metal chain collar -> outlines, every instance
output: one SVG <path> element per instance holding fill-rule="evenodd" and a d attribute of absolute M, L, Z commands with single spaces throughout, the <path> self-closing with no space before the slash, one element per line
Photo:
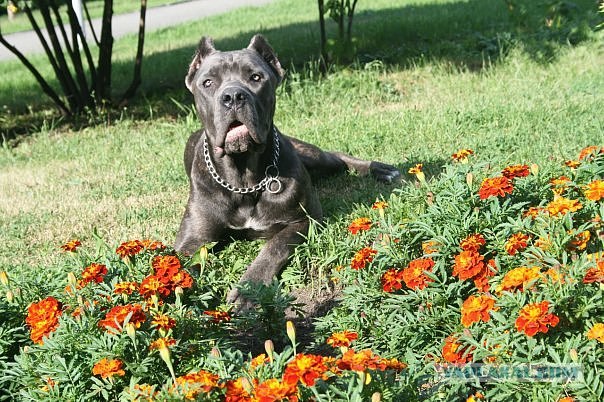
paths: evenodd
<path fill-rule="evenodd" d="M 219 176 L 214 166 L 209 153 L 206 136 L 204 134 L 203 143 L 203 147 L 204 157 L 209 173 L 216 182 L 224 188 L 234 193 L 243 194 L 253 193 L 258 191 L 265 190 L 272 194 L 280 193 L 283 185 L 279 179 L 279 171 L 277 165 L 279 157 L 279 140 L 276 128 L 273 128 L 274 151 L 272 164 L 267 166 L 265 170 L 265 176 L 260 182 L 253 186 L 243 188 L 235 187 L 227 182 Z"/>

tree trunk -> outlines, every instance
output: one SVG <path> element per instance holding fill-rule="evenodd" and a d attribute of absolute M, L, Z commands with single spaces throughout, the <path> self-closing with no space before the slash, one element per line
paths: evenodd
<path fill-rule="evenodd" d="M 129 99 L 133 97 L 135 93 L 142 81 L 141 76 L 143 56 L 145 32 L 146 11 L 147 5 L 147 0 L 141 0 L 140 16 L 139 23 L 138 41 L 137 52 L 134 65 L 133 79 L 128 89 L 124 93 L 120 102 L 120 106 L 124 105 Z"/>
<path fill-rule="evenodd" d="M 321 54 L 320 67 L 323 73 L 326 73 L 329 60 L 328 61 L 327 46 L 326 31 L 324 14 L 325 14 L 324 0 L 318 0 L 319 15 L 320 31 L 320 52 Z"/>
<path fill-rule="evenodd" d="M 97 79 L 95 87 L 96 92 L 95 96 L 100 105 L 111 98 L 111 64 L 113 40 L 112 31 L 113 0 L 105 0 L 102 21 L 102 26 L 100 43 L 98 61 Z"/>
<path fill-rule="evenodd" d="M 348 7 L 348 13 L 347 18 L 348 16 L 347 30 L 346 34 L 347 38 L 346 39 L 348 44 L 352 43 L 352 31 L 353 19 L 355 10 L 358 0 L 353 0 L 352 4 L 353 5 Z"/>

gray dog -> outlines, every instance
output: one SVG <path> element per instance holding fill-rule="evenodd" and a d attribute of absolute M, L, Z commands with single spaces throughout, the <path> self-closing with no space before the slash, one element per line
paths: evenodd
<path fill-rule="evenodd" d="M 239 238 L 248 239 L 266 238 L 267 242 L 241 278 L 241 282 L 270 283 L 285 265 L 295 245 L 301 243 L 309 228 L 309 216 L 319 222 L 322 217 L 321 206 L 312 185 L 309 173 L 324 175 L 353 169 L 361 175 L 371 174 L 380 181 L 390 182 L 400 175 L 395 167 L 377 162 L 366 161 L 340 153 L 328 153 L 312 145 L 281 134 L 273 122 L 276 103 L 275 91 L 285 73 L 272 48 L 261 35 L 255 35 L 246 49 L 225 52 L 216 50 L 211 38 L 202 38 L 186 75 L 185 84 L 194 96 L 196 109 L 205 128 L 192 134 L 187 143 L 184 156 L 186 172 L 190 180 L 189 198 L 175 244 L 176 250 L 186 254 L 192 254 L 205 243 Z M 228 302 L 246 304 L 236 288 L 227 297 Z"/>

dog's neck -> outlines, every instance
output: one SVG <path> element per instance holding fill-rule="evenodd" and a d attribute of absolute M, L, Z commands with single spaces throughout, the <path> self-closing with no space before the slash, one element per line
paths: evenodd
<path fill-rule="evenodd" d="M 225 154 L 220 157 L 216 155 L 215 149 L 211 139 L 213 136 L 206 135 L 210 157 L 217 174 L 225 181 L 232 186 L 242 188 L 250 188 L 261 182 L 265 177 L 266 168 L 273 163 L 275 145 L 274 144 L 272 131 L 265 145 L 260 149 L 237 154 Z"/>

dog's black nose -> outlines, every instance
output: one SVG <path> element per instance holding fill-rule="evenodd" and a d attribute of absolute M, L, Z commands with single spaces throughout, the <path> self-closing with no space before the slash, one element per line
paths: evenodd
<path fill-rule="evenodd" d="M 221 100 L 223 105 L 228 108 L 239 108 L 247 102 L 247 97 L 245 93 L 239 88 L 234 87 L 230 87 L 223 90 L 221 97 Z"/>

